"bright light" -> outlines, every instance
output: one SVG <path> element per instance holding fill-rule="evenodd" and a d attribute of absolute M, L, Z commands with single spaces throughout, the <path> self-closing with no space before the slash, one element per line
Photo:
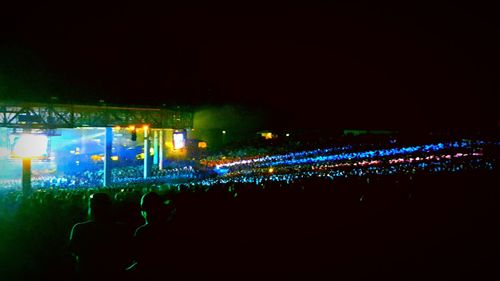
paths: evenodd
<path fill-rule="evenodd" d="M 269 167 L 269 173 L 273 173 L 274 171 L 275 170 L 271 167 L 270 169 Z"/>
<path fill-rule="evenodd" d="M 289 137 L 291 135 L 288 133 L 287 132 L 286 137 Z"/>
<path fill-rule="evenodd" d="M 174 149 L 180 149 L 185 147 L 185 142 L 184 135 L 182 132 L 178 132 L 173 134 L 173 143 Z"/>
<path fill-rule="evenodd" d="M 48 139 L 46 135 L 22 134 L 15 139 L 13 148 L 12 152 L 12 156 L 18 158 L 39 158 L 47 156 Z"/>
<path fill-rule="evenodd" d="M 119 159 L 119 157 L 117 156 L 111 156 L 111 160 L 114 161 L 118 161 Z"/>
<path fill-rule="evenodd" d="M 133 131 L 135 130 L 135 126 L 134 125 L 130 125 L 129 127 L 128 125 L 128 130 Z"/>
<path fill-rule="evenodd" d="M 143 125 L 143 130 L 148 130 L 149 126 L 147 125 Z"/>
<path fill-rule="evenodd" d="M 223 129 L 222 134 L 226 134 L 226 131 L 224 130 Z"/>
<path fill-rule="evenodd" d="M 94 154 L 96 155 L 91 155 L 91 160 L 96 161 L 94 162 L 103 161 L 104 157 L 100 155 L 98 155 Z"/>

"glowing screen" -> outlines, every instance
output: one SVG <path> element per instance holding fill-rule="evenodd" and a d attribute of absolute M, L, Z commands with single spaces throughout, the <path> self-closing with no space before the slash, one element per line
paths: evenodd
<path fill-rule="evenodd" d="M 173 143 L 174 149 L 180 149 L 185 147 L 185 140 L 184 133 L 180 132 L 175 132 L 173 135 Z"/>
<path fill-rule="evenodd" d="M 47 157 L 48 139 L 46 135 L 23 134 L 19 135 L 14 135 L 12 142 L 12 152 L 11 156 L 17 158 L 40 158 Z"/>

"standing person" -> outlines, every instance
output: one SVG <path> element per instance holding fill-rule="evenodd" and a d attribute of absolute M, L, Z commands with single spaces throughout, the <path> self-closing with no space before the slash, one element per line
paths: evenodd
<path fill-rule="evenodd" d="M 105 278 L 119 279 L 123 276 L 126 266 L 131 262 L 131 256 L 130 251 L 132 239 L 132 234 L 123 226 L 114 222 L 112 216 L 112 202 L 110 197 L 105 193 L 93 193 L 89 199 L 89 220 L 85 222 L 75 224 L 71 230 L 70 239 L 70 250 L 76 258 L 77 264 L 77 269 L 80 280 L 101 280 Z"/>
<path fill-rule="evenodd" d="M 134 253 L 135 263 L 131 268 L 134 273 L 135 279 L 140 280 L 152 280 L 158 278 L 158 276 L 170 276 L 175 273 L 172 265 L 175 254 L 174 246 L 172 242 L 173 233 L 170 224 L 175 210 L 171 204 L 165 204 L 161 196 L 154 192 L 147 192 L 141 199 L 141 212 L 146 221 L 146 223 L 138 228 L 135 233 L 134 242 Z"/>

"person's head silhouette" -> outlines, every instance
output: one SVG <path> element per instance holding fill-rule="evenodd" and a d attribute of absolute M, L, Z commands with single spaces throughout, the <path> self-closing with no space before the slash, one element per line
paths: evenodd
<path fill-rule="evenodd" d="M 109 195 L 105 193 L 93 193 L 89 198 L 89 215 L 92 220 L 99 221 L 107 221 L 111 219 L 111 207 L 112 203 L 111 199 Z"/>
<path fill-rule="evenodd" d="M 147 223 L 154 223 L 159 222 L 163 220 L 167 220 L 168 216 L 170 212 L 170 208 L 168 208 L 161 196 L 154 192 L 148 192 L 141 198 L 141 202 L 142 216 L 146 219 Z"/>

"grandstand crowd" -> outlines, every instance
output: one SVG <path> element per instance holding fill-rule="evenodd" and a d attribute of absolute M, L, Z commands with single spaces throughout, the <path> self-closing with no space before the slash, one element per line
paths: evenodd
<path fill-rule="evenodd" d="M 109 221 L 121 226 L 121 232 L 112 238 L 123 264 L 113 277 L 124 280 L 146 280 L 148 276 L 160 276 L 159 280 L 193 277 L 207 278 L 213 276 L 235 279 L 254 278 L 324 277 L 345 280 L 363 280 L 380 277 L 393 280 L 420 280 L 425 279 L 458 280 L 482 279 L 499 275 L 496 271 L 500 252 L 498 214 L 498 158 L 487 149 L 499 143 L 474 140 L 454 140 L 420 144 L 401 144 L 391 141 L 383 145 L 363 144 L 332 146 L 294 151 L 278 150 L 251 150 L 246 154 L 240 151 L 237 157 L 219 154 L 208 157 L 199 165 L 188 165 L 162 170 L 154 169 L 151 179 L 142 179 L 143 167 L 121 167 L 113 170 L 114 185 L 102 189 L 102 170 L 86 171 L 81 174 L 33 179 L 33 192 L 28 196 L 15 187 L 18 182 L 6 182 L 0 190 L 0 280 L 98 280 L 106 275 L 82 269 L 82 250 L 75 246 L 75 224 L 89 220 L 89 203 L 96 194 L 109 198 Z M 170 208 L 164 222 L 167 231 L 144 227 L 149 224 L 143 199 L 147 196 L 158 196 Z M 161 233 L 161 239 L 149 244 L 143 241 L 144 230 Z M 95 251 L 111 251 L 100 245 Z M 153 266 L 140 267 L 144 260 Z M 107 259 L 106 266 L 111 267 L 115 263 Z"/>

